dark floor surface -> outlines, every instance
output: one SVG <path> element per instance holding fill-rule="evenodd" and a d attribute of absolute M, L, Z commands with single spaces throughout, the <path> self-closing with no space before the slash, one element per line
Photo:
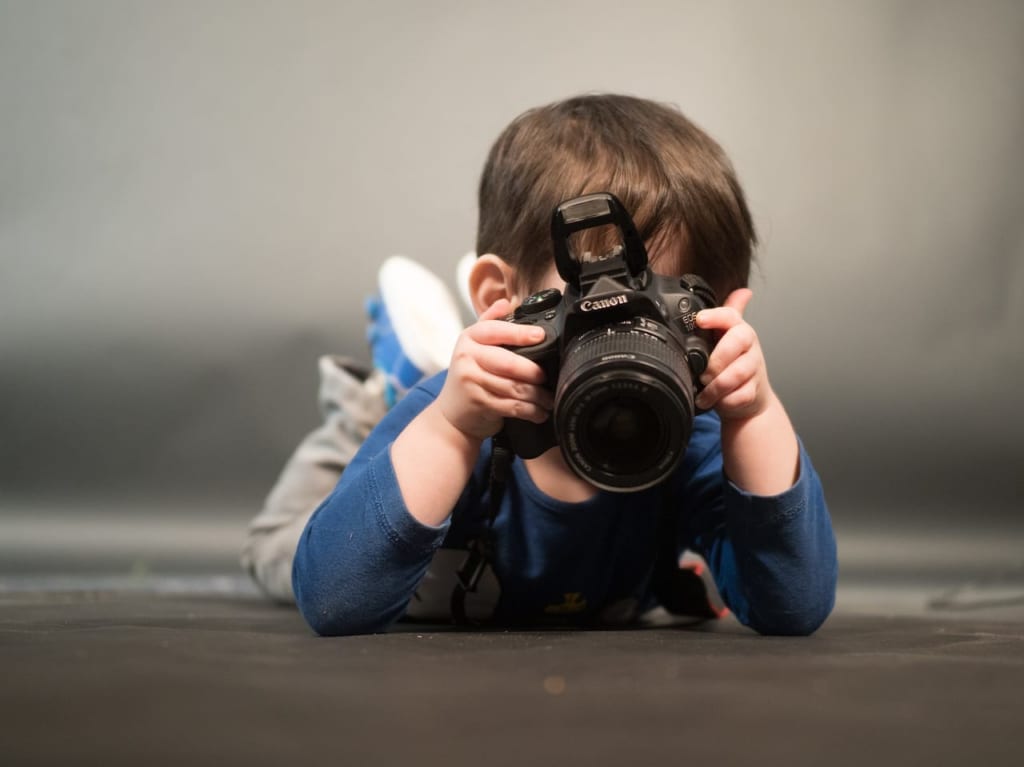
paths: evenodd
<path fill-rule="evenodd" d="M 1024 765 L 1024 586 L 1019 539 L 1001 537 L 971 551 L 969 541 L 916 553 L 904 545 L 890 570 L 874 557 L 880 542 L 846 536 L 847 563 L 836 612 L 819 632 L 810 638 L 760 638 L 729 618 L 711 623 L 666 625 L 627 631 L 456 632 L 439 627 L 406 626 L 388 635 L 322 639 L 313 636 L 294 609 L 268 604 L 230 567 L 212 576 L 198 559 L 176 573 L 148 562 L 104 576 L 99 565 L 60 575 L 38 558 L 31 572 L 0 568 L 0 765 L 69 764 L 253 764 L 410 765 L 631 764 Z M 935 580 L 938 572 L 955 572 L 959 579 Z M 938 558 L 945 569 L 928 569 Z"/>
<path fill-rule="evenodd" d="M 312 636 L 295 611 L 246 596 L 81 592 L 10 593 L 0 597 L 0 707 L 3 723 L 2 764 L 207 764 L 234 763 L 429 764 L 656 764 L 712 760 L 715 764 L 908 764 L 1019 765 L 1024 763 L 1024 623 L 837 614 L 811 638 L 761 638 L 728 619 L 714 624 L 593 632 L 456 632 L 409 627 L 388 635 L 322 639 Z"/>

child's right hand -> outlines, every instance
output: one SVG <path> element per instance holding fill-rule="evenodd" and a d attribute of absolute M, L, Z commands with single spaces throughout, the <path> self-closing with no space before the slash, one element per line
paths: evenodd
<path fill-rule="evenodd" d="M 517 418 L 540 424 L 547 419 L 553 406 L 553 394 L 543 386 L 544 374 L 539 365 L 502 346 L 526 346 L 538 343 L 544 338 L 544 329 L 501 320 L 514 309 L 508 300 L 502 298 L 486 310 L 475 323 L 461 333 L 454 349 L 446 380 L 436 402 L 446 420 L 467 438 L 483 440 L 500 431 L 505 418 Z"/>

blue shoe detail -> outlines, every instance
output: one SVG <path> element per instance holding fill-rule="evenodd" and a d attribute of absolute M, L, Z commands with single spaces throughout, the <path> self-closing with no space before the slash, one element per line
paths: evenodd
<path fill-rule="evenodd" d="M 385 304 L 379 295 L 368 297 L 365 302 L 365 308 L 368 320 L 366 335 L 370 348 L 374 367 L 385 374 L 385 397 L 388 408 L 392 407 L 411 388 L 423 378 L 424 374 L 406 355 L 395 332 Z"/>
<path fill-rule="evenodd" d="M 368 322 L 367 335 L 375 368 L 384 374 L 387 404 L 391 406 L 421 380 L 446 368 L 463 325 L 453 297 L 443 282 L 426 267 L 404 256 L 394 255 L 385 260 L 378 272 L 378 293 L 367 300 L 365 305 Z"/>

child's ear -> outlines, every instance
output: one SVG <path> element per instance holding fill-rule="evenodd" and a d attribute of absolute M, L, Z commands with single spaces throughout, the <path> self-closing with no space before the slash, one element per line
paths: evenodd
<path fill-rule="evenodd" d="M 475 311 L 478 316 L 502 297 L 516 304 L 516 294 L 514 288 L 514 271 L 510 265 L 497 255 L 489 253 L 478 256 L 469 274 L 469 294 Z"/>

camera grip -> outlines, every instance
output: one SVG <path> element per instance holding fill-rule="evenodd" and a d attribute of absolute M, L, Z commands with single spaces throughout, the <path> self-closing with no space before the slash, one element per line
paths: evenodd
<path fill-rule="evenodd" d="M 540 425 L 520 419 L 509 418 L 505 420 L 503 430 L 514 453 L 521 458 L 528 459 L 538 457 L 549 449 L 557 444 L 552 417 Z"/>

